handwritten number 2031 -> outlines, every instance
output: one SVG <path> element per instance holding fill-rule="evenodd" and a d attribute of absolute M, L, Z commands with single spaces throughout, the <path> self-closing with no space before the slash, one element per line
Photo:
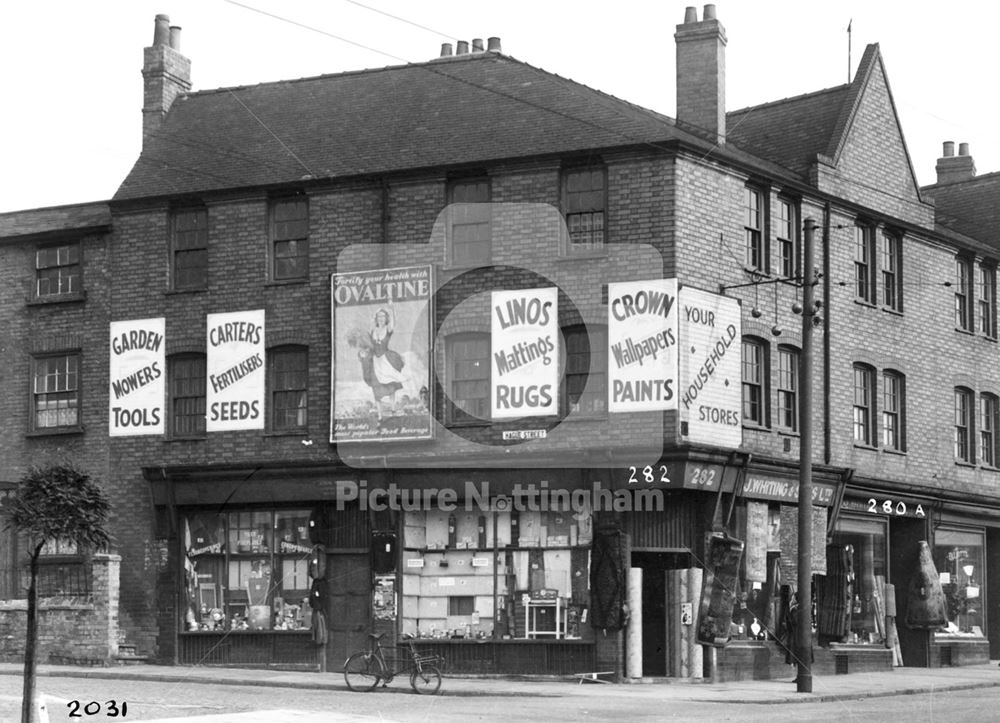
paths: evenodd
<path fill-rule="evenodd" d="M 124 700 L 120 704 L 114 700 L 108 701 L 102 705 L 99 701 L 91 701 L 81 705 L 81 701 L 73 700 L 66 705 L 70 710 L 68 714 L 69 718 L 81 718 L 85 716 L 93 716 L 101 713 L 102 708 L 106 708 L 105 716 L 111 718 L 120 717 L 125 717 L 127 714 L 127 704 Z"/>
<path fill-rule="evenodd" d="M 652 484 L 657 481 L 655 473 L 657 469 L 652 466 L 648 465 L 640 469 L 634 466 L 629 466 L 630 474 L 628 482 L 630 485 L 643 483 Z M 668 474 L 668 469 L 666 465 L 659 465 L 660 476 L 658 481 L 663 484 L 670 484 L 670 480 Z M 638 473 L 642 478 L 636 478 Z"/>

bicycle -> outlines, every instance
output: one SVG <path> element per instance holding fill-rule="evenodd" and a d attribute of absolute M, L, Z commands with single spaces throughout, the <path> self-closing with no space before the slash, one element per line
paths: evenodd
<path fill-rule="evenodd" d="M 386 634 L 368 634 L 371 649 L 354 653 L 344 663 L 344 677 L 349 690 L 364 692 L 373 690 L 381 681 L 383 688 L 397 676 L 409 672 L 411 688 L 418 694 L 435 694 L 440 690 L 442 679 L 440 668 L 445 661 L 441 656 L 421 653 L 410 636 L 403 636 L 407 643 L 394 646 L 397 650 L 406 654 L 391 657 L 387 659 L 380 641 Z"/>

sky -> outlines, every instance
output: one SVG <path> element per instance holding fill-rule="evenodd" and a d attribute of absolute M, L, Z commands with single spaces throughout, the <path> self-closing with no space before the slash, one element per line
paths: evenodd
<path fill-rule="evenodd" d="M 675 31 L 689 2 L 624 0 L 570 3 L 520 0 L 486 3 L 451 0 L 168 0 L 34 0 L 0 3 L 0 91 L 0 212 L 110 199 L 140 154 L 143 48 L 152 44 L 155 15 L 165 14 L 182 29 L 180 51 L 192 61 L 192 91 L 237 86 L 429 60 L 439 55 L 442 43 L 500 36 L 504 54 L 669 116 L 675 116 Z M 968 143 L 979 174 L 1000 170 L 1000 136 L 992 124 L 1000 98 L 992 79 L 998 64 L 1000 3 L 971 0 L 956 5 L 880 0 L 717 0 L 717 16 L 726 30 L 726 108 L 732 110 L 845 84 L 869 43 L 879 43 L 905 138 L 919 185 L 933 184 L 943 142 Z"/>

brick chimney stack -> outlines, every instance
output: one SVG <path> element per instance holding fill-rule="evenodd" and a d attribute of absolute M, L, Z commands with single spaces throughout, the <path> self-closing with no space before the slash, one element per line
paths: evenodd
<path fill-rule="evenodd" d="M 191 61 L 180 53 L 180 27 L 169 25 L 169 16 L 160 14 L 155 17 L 153 45 L 144 49 L 144 64 L 142 72 L 144 81 L 143 130 L 143 144 L 160 129 L 162 121 L 176 98 L 191 89 L 190 71 Z"/>
<path fill-rule="evenodd" d="M 959 155 L 955 156 L 954 142 L 946 141 L 943 145 L 943 156 L 936 161 L 937 185 L 943 185 L 972 179 L 977 175 L 973 159 L 969 154 L 969 143 L 959 143 Z"/>
<path fill-rule="evenodd" d="M 698 21 L 696 7 L 686 8 L 684 24 L 676 26 L 675 40 L 676 46 L 677 108 L 676 118 L 679 126 L 719 144 L 724 143 L 726 134 L 725 105 L 725 48 L 727 41 L 723 25 L 716 19 L 715 4 L 706 4 L 704 8 L 702 21 Z"/>

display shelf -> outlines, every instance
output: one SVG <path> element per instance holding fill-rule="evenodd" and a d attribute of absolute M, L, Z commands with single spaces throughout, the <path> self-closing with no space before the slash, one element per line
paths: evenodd
<path fill-rule="evenodd" d="M 565 605 L 561 597 L 553 598 L 533 598 L 524 602 L 525 622 L 525 637 L 530 640 L 546 637 L 561 640 L 565 638 Z M 544 628 L 539 625 L 544 624 Z"/>

